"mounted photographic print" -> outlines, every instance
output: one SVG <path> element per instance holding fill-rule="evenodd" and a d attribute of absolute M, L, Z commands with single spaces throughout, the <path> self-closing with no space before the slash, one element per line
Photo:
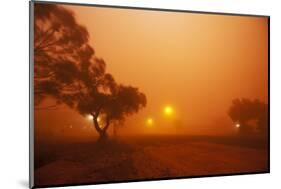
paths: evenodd
<path fill-rule="evenodd" d="M 269 16 L 198 12 L 176 10 L 62 3 L 32 1 L 30 7 L 30 187 L 46 187 L 141 181 L 261 173 L 269 173 Z"/>

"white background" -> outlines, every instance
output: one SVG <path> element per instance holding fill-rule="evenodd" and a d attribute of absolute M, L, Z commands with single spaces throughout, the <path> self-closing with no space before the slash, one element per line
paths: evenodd
<path fill-rule="evenodd" d="M 29 115 L 28 111 L 29 105 L 28 97 L 29 85 L 28 80 L 29 68 L 28 55 L 29 25 L 29 13 L 28 0 L 9 0 L 1 1 L 0 16 L 0 45 L 1 49 L 0 54 L 0 188 L 28 188 L 28 141 Z M 271 53 L 271 70 L 271 85 L 270 89 L 271 95 L 271 173 L 258 175 L 235 176 L 173 180 L 130 183 L 120 184 L 112 184 L 76 187 L 68 187 L 71 188 L 95 188 L 99 189 L 106 188 L 112 189 L 131 188 L 140 189 L 148 187 L 168 189 L 169 188 L 228 188 L 232 189 L 245 188 L 279 188 L 281 177 L 281 107 L 281 51 L 280 47 L 281 43 L 281 7 L 278 0 L 180 0 L 155 0 L 151 1 L 145 0 L 105 0 L 101 1 L 93 0 L 66 0 L 69 2 L 77 2 L 147 7 L 190 10 L 254 14 L 271 15 Z"/>

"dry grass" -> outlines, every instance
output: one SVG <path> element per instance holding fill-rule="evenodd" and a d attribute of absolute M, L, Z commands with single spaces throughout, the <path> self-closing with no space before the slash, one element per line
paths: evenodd
<path fill-rule="evenodd" d="M 154 136 L 146 137 L 132 137 L 117 141 L 112 141 L 102 144 L 97 144 L 94 140 L 74 143 L 41 143 L 39 148 L 35 151 L 36 158 L 35 183 L 37 186 L 44 185 L 71 184 L 88 183 L 144 179 L 206 175 L 238 173 L 257 172 L 268 171 L 268 153 L 266 140 L 251 138 L 224 137 L 174 136 Z"/>

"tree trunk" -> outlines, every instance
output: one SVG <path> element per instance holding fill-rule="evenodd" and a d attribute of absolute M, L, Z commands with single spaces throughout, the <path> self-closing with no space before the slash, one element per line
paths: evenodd
<path fill-rule="evenodd" d="M 110 120 L 108 119 L 107 118 L 105 127 L 101 128 L 97 120 L 98 117 L 97 116 L 93 118 L 93 120 L 95 128 L 99 135 L 99 139 L 97 140 L 102 141 L 104 141 L 108 139 L 107 130 L 110 124 Z"/>
<path fill-rule="evenodd" d="M 99 139 L 97 140 L 102 141 L 106 141 L 108 138 L 108 136 L 106 132 L 104 131 L 103 131 L 99 133 Z"/>
<path fill-rule="evenodd" d="M 101 129 L 97 120 L 97 117 L 95 117 L 93 118 L 94 126 L 96 130 L 99 134 L 102 132 L 102 129 Z"/>

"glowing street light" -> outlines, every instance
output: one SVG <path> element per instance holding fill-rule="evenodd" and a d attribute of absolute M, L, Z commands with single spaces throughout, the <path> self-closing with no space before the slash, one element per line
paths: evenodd
<path fill-rule="evenodd" d="M 237 128 L 241 127 L 240 126 L 240 123 L 236 123 L 235 126 Z"/>
<path fill-rule="evenodd" d="M 147 124 L 148 126 L 152 126 L 154 124 L 154 120 L 152 118 L 148 118 L 147 120 Z"/>
<path fill-rule="evenodd" d="M 170 106 L 165 106 L 164 110 L 164 114 L 168 116 L 172 115 L 174 112 L 173 108 Z"/>
<path fill-rule="evenodd" d="M 92 121 L 94 117 L 90 114 L 88 116 L 87 114 L 87 119 L 91 121 Z M 100 122 L 101 120 L 101 118 L 99 116 L 97 119 L 97 122 Z"/>
<path fill-rule="evenodd" d="M 91 121 L 92 119 L 93 121 L 93 117 L 90 113 L 88 116 L 87 114 L 87 119 Z"/>

